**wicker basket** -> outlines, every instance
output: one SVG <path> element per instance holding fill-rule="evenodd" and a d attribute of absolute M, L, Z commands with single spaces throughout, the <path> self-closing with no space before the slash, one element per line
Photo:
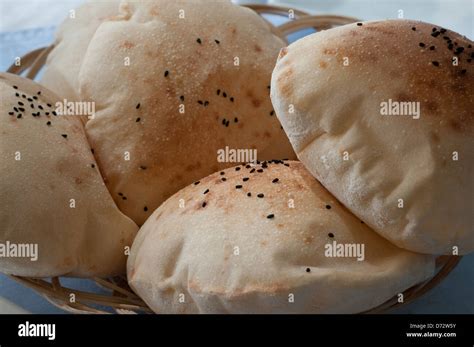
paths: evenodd
<path fill-rule="evenodd" d="M 99 294 L 92 292 L 87 292 L 63 286 L 59 277 L 55 277 L 48 279 L 39 279 L 14 276 L 9 276 L 13 279 L 37 292 L 59 308 L 72 313 L 90 313 L 107 314 L 115 312 L 121 314 L 152 313 L 151 309 L 134 293 L 128 285 L 126 277 L 117 277 L 104 279 L 98 278 L 90 278 L 99 286 L 106 290 L 109 294 Z M 287 42 L 287 35 L 305 29 L 312 28 L 316 30 L 323 30 L 357 21 L 356 18 L 337 16 L 312 16 L 302 11 L 288 8 L 264 5 L 245 5 L 260 14 L 274 14 L 287 17 L 292 14 L 293 18 L 284 24 L 274 28 L 276 34 Z M 363 313 L 382 313 L 392 308 L 401 306 L 416 299 L 440 283 L 456 266 L 459 262 L 461 257 L 457 256 L 439 256 L 436 260 L 436 271 L 433 277 L 406 290 L 403 294 L 404 298 L 403 303 L 399 303 L 396 296 L 379 306 Z M 43 66 L 53 46 L 49 46 L 35 50 L 23 56 L 21 66 L 12 65 L 7 72 L 18 74 L 24 74 L 26 78 L 34 79 Z M 71 294 L 74 294 L 74 302 L 70 302 Z"/>

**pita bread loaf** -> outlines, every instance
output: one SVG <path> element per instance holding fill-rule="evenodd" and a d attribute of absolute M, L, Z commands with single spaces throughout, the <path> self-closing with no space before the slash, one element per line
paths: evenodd
<path fill-rule="evenodd" d="M 140 225 L 167 198 L 188 184 L 215 171 L 236 164 L 218 161 L 217 150 L 256 149 L 259 159 L 284 158 L 295 158 L 294 152 L 273 111 L 269 96 L 271 71 L 283 42 L 271 32 L 268 24 L 251 10 L 234 5 L 227 1 L 213 2 L 211 7 L 206 1 L 122 2 L 120 13 L 122 20 L 106 21 L 97 30 L 88 48 L 80 73 L 79 80 L 82 99 L 95 101 L 96 105 L 96 118 L 87 122 L 86 130 L 107 185 L 120 209 Z M 123 201 L 121 194 L 128 199 Z"/>
<path fill-rule="evenodd" d="M 407 20 L 390 20 L 352 24 L 321 32 L 302 39 L 282 50 L 272 77 L 272 101 L 278 116 L 299 158 L 312 174 L 342 203 L 377 232 L 398 246 L 412 251 L 435 254 L 464 254 L 474 250 L 474 179 L 474 97 L 473 42 L 453 32 L 431 24 Z"/>
<path fill-rule="evenodd" d="M 124 246 L 130 246 L 138 228 L 132 221 L 118 210 L 103 181 L 86 138 L 82 124 L 78 117 L 57 114 L 55 107 L 59 97 L 32 81 L 10 74 L 0 73 L 1 102 L 0 173 L 2 179 L 0 183 L 0 271 L 9 274 L 34 277 L 65 275 L 85 277 L 114 275 L 125 272 Z M 19 248 L 30 251 L 19 254 Z"/>
<path fill-rule="evenodd" d="M 364 311 L 374 307 L 432 275 L 434 268 L 433 256 L 416 254 L 396 247 L 375 233 L 337 202 L 298 161 L 283 162 L 261 162 L 256 168 L 242 165 L 219 172 L 200 180 L 176 193 L 154 212 L 140 230 L 133 245 L 127 266 L 129 284 L 142 299 L 157 313 L 352 313 Z M 342 247 L 365 247 L 359 258 L 350 257 L 356 253 L 344 253 L 345 257 L 329 257 L 326 247 L 335 243 Z"/>
<path fill-rule="evenodd" d="M 89 1 L 83 4 L 74 10 L 74 18 L 68 13 L 69 17 L 61 24 L 56 34 L 56 38 L 53 50 L 49 53 L 46 64 L 44 74 L 41 79 L 41 84 L 60 95 L 70 100 L 80 100 L 78 89 L 78 76 L 80 67 L 91 38 L 101 23 L 105 20 L 113 17 L 118 14 L 120 0 L 101 0 L 99 1 Z"/>

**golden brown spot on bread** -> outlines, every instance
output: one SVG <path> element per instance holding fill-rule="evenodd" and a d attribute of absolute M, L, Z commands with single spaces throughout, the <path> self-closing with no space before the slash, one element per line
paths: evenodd
<path fill-rule="evenodd" d="M 262 48 L 257 44 L 255 44 L 254 47 L 255 51 L 258 52 L 262 52 Z"/>
<path fill-rule="evenodd" d="M 454 119 L 451 119 L 449 122 L 450 128 L 457 132 L 461 132 L 462 130 L 462 123 Z"/>
<path fill-rule="evenodd" d="M 440 138 L 438 134 L 434 132 L 432 132 L 430 133 L 432 141 L 437 144 L 440 143 Z"/>
<path fill-rule="evenodd" d="M 260 243 L 261 246 L 263 247 L 267 246 L 268 242 L 264 240 L 263 239 Z"/>
<path fill-rule="evenodd" d="M 303 241 L 304 241 L 305 244 L 311 244 L 314 238 L 313 236 L 309 236 L 305 237 Z"/>
<path fill-rule="evenodd" d="M 319 67 L 322 69 L 325 69 L 328 65 L 325 61 L 320 61 L 319 63 Z"/>
<path fill-rule="evenodd" d="M 271 138 L 271 133 L 270 132 L 266 130 L 265 132 L 264 130 L 264 134 L 263 134 L 265 138 Z"/>
<path fill-rule="evenodd" d="M 323 51 L 324 54 L 329 55 L 336 55 L 337 51 L 336 49 L 330 48 L 325 48 Z"/>
<path fill-rule="evenodd" d="M 82 183 L 82 179 L 78 177 L 75 178 L 75 183 L 77 184 L 81 184 Z"/>
<path fill-rule="evenodd" d="M 252 90 L 247 90 L 247 92 L 246 94 L 251 100 L 252 105 L 256 108 L 258 108 L 262 103 L 262 101 L 256 98 L 254 95 Z"/>
<path fill-rule="evenodd" d="M 149 12 L 150 15 L 153 16 L 158 16 L 159 14 L 158 9 L 156 7 L 152 7 Z"/>
<path fill-rule="evenodd" d="M 135 44 L 129 41 L 124 41 L 120 46 L 120 48 L 130 49 L 134 47 L 135 45 Z"/>
<path fill-rule="evenodd" d="M 288 49 L 287 47 L 283 47 L 283 49 L 282 47 L 279 53 L 278 58 L 279 59 L 280 59 L 284 57 L 288 53 Z"/>

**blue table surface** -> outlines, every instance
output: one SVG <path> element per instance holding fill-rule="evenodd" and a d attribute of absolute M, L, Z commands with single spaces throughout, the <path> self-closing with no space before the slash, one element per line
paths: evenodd
<path fill-rule="evenodd" d="M 474 288 L 474 253 L 463 258 L 457 268 L 452 271 L 446 279 L 435 288 L 414 302 L 390 311 L 396 313 L 435 313 L 474 313 L 474 302 L 473 298 Z M 21 31 L 0 33 L 0 71 L 6 71 L 13 61 L 15 57 L 20 56 L 36 48 L 47 46 L 53 41 L 55 27 L 49 27 Z M 64 313 L 63 311 L 55 307 L 34 291 L 21 285 L 4 275 L 0 274 L 0 297 L 14 303 L 28 312 L 41 314 L 52 313 Z M 63 284 L 80 290 L 102 292 L 104 291 L 89 280 L 71 279 L 64 279 Z M 315 31 L 305 30 L 294 34 L 289 37 L 290 42 Z M 274 16 L 267 16 L 268 19 L 277 24 L 284 23 L 284 19 Z M 0 304 L 0 314 L 2 308 Z"/>

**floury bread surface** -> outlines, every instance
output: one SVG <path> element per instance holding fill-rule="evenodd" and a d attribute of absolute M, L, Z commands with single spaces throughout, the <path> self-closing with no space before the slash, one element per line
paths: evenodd
<path fill-rule="evenodd" d="M 431 24 L 406 20 L 390 20 L 351 24 L 308 36 L 283 49 L 272 76 L 272 101 L 278 116 L 299 158 L 313 175 L 342 203 L 377 232 L 398 246 L 417 252 L 436 254 L 463 254 L 474 251 L 474 78 L 472 41 L 458 34 Z"/>
<path fill-rule="evenodd" d="M 215 171 L 236 164 L 217 161 L 217 151 L 226 147 L 234 149 L 257 149 L 258 159 L 295 158 L 294 152 L 273 111 L 269 96 L 269 88 L 271 73 L 283 41 L 272 32 L 270 26 L 252 10 L 223 1 L 183 1 L 179 2 L 158 0 L 154 1 L 121 2 L 119 15 L 113 20 L 104 21 L 97 30 L 88 47 L 79 75 L 80 98 L 96 102 L 96 117 L 86 123 L 86 131 L 107 184 L 117 204 L 122 211 L 140 224 L 167 198 L 186 185 Z"/>
<path fill-rule="evenodd" d="M 53 276 L 106 277 L 125 273 L 125 247 L 130 247 L 138 229 L 135 223 L 119 211 L 105 186 L 78 116 L 57 115 L 55 103 L 62 100 L 56 95 L 32 81 L 12 74 L 0 73 L 0 92 L 2 96 L 0 106 L 0 197 L 0 272 L 21 276 L 38 277 L 48 277 Z M 15 249 L 23 249 L 23 253 L 13 253 Z"/>
<path fill-rule="evenodd" d="M 370 229 L 341 205 L 321 185 L 298 161 L 272 162 L 261 162 L 257 167 L 243 165 L 221 171 L 200 180 L 176 193 L 155 211 L 141 228 L 133 245 L 127 268 L 129 283 L 136 293 L 157 313 L 355 313 L 371 309 L 432 275 L 434 270 L 434 257 L 399 249 Z"/>

